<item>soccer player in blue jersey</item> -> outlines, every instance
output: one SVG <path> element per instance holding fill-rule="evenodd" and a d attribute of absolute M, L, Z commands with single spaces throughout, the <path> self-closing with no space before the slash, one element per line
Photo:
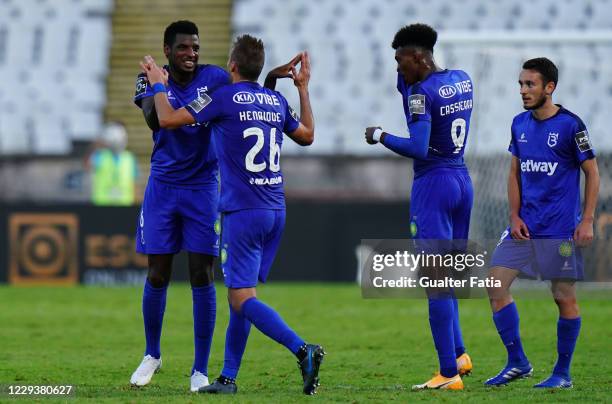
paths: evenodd
<path fill-rule="evenodd" d="M 314 394 L 318 385 L 318 372 L 324 353 L 321 346 L 308 344 L 289 327 L 276 312 L 256 297 L 257 281 L 265 282 L 277 250 L 285 222 L 285 204 L 282 173 L 280 167 L 280 153 L 285 133 L 299 145 L 310 145 L 314 138 L 314 122 L 308 92 L 310 73 L 309 57 L 305 52 L 293 61 L 301 63 L 299 72 L 291 65 L 291 75 L 300 97 L 301 121 L 280 93 L 260 86 L 257 81 L 263 67 L 265 55 L 262 41 L 247 35 L 236 38 L 231 51 L 228 64 L 233 84 L 221 88 L 211 94 L 201 94 L 185 107 L 176 109 L 168 102 L 167 89 L 164 85 L 164 72 L 147 56 L 142 66 L 153 86 L 160 125 L 164 127 L 176 127 L 187 124 L 210 122 L 219 160 L 221 184 L 220 210 L 223 214 L 221 262 L 230 305 L 230 320 L 226 335 L 225 362 L 220 377 L 212 384 L 199 390 L 208 393 L 232 394 L 238 392 L 235 382 L 252 324 L 266 335 L 286 347 L 297 357 L 303 380 L 304 394 Z"/>
<path fill-rule="evenodd" d="M 370 144 L 382 143 L 387 148 L 401 155 L 414 159 L 414 177 L 410 208 L 412 220 L 410 227 L 414 239 L 467 240 L 473 197 L 472 183 L 463 156 L 469 130 L 473 99 L 472 79 L 462 70 L 443 70 L 436 65 L 433 56 L 433 49 L 437 39 L 437 32 L 429 26 L 422 24 L 413 24 L 399 30 L 393 40 L 398 76 L 397 87 L 402 97 L 409 133 L 408 137 L 399 137 L 385 132 L 379 127 L 368 127 L 365 133 L 366 141 Z M 429 322 L 439 361 L 439 373 L 426 383 L 413 386 L 413 390 L 430 389 L 463 389 L 462 375 L 472 371 L 471 359 L 465 351 L 459 322 L 458 303 L 452 290 L 428 290 L 429 302 Z"/>
<path fill-rule="evenodd" d="M 520 91 L 525 111 L 514 118 L 511 129 L 511 140 L 509 148 L 512 158 L 508 180 L 508 195 L 510 211 L 510 227 L 504 231 L 492 258 L 490 276 L 500 281 L 501 287 L 488 289 L 495 324 L 508 353 L 507 363 L 500 373 L 486 381 L 485 385 L 498 386 L 532 375 L 533 369 L 523 349 L 519 331 L 519 313 L 508 288 L 520 273 L 532 277 L 540 276 L 542 280 L 551 280 L 551 292 L 560 312 L 557 327 L 557 346 L 558 358 L 550 377 L 535 386 L 541 388 L 571 388 L 570 364 L 581 326 L 581 319 L 575 291 L 575 281 L 583 278 L 582 256 L 578 247 L 587 245 L 593 240 L 593 224 L 599 186 L 599 176 L 597 164 L 586 127 L 580 118 L 560 105 L 554 104 L 552 98 L 558 79 L 558 68 L 547 58 L 537 58 L 524 62 L 519 78 Z M 581 213 L 580 188 L 580 172 L 581 168 L 586 178 L 584 209 Z"/>
<path fill-rule="evenodd" d="M 181 250 L 188 250 L 188 264 L 192 291 L 195 352 L 191 380 L 191 390 L 195 391 L 208 384 L 208 361 L 216 317 L 216 295 L 213 280 L 213 259 L 218 256 L 219 246 L 217 159 L 211 144 L 210 128 L 198 123 L 170 128 L 160 127 L 154 103 L 154 92 L 143 73 L 137 79 L 134 101 L 142 109 L 146 122 L 152 130 L 154 144 L 151 160 L 151 171 L 140 213 L 136 241 L 138 253 L 148 254 L 149 269 L 144 288 L 142 307 L 145 327 L 146 346 L 144 359 L 131 377 L 131 385 L 145 386 L 161 366 L 160 340 L 166 301 L 166 293 L 171 275 L 173 256 Z M 230 82 L 230 77 L 224 69 L 209 64 L 198 64 L 200 47 L 197 26 L 189 21 L 177 21 L 167 27 L 164 34 L 164 53 L 168 60 L 168 100 L 177 108 L 198 97 Z"/>

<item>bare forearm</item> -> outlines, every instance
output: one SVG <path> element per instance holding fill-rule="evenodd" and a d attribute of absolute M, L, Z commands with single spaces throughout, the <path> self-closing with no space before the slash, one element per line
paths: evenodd
<path fill-rule="evenodd" d="M 268 74 L 265 79 L 264 83 L 264 87 L 273 90 L 275 90 L 275 88 L 277 81 L 277 77 L 275 77 L 270 74 Z"/>
<path fill-rule="evenodd" d="M 518 177 L 513 173 L 509 174 L 507 190 L 508 194 L 509 208 L 510 217 L 517 217 L 519 216 L 521 200 L 520 193 L 520 185 Z"/>
<path fill-rule="evenodd" d="M 154 95 L 155 107 L 157 114 L 159 122 L 164 122 L 168 120 L 174 110 L 170 104 L 167 97 L 167 93 L 163 92 L 160 92 Z"/>
<path fill-rule="evenodd" d="M 314 133 L 314 119 L 313 115 L 310 101 L 309 96 L 308 89 L 301 86 L 298 90 L 300 102 L 300 120 L 303 125 L 310 131 Z"/>
<path fill-rule="evenodd" d="M 598 196 L 600 183 L 600 179 L 596 164 L 595 164 L 595 170 L 585 171 L 585 199 L 583 215 L 583 220 L 594 220 L 595 211 L 597 203 Z"/>

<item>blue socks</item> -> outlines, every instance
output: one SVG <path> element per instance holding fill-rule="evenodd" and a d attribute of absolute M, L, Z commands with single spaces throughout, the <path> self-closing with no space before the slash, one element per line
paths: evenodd
<path fill-rule="evenodd" d="M 437 350 L 440 368 L 440 374 L 445 377 L 452 377 L 458 374 L 456 359 L 453 328 L 454 309 L 452 297 L 439 297 L 437 298 L 429 298 L 429 318 L 430 326 L 436 350 Z"/>
<path fill-rule="evenodd" d="M 161 358 L 160 346 L 160 342 L 163 320 L 166 304 L 167 285 L 161 288 L 155 288 L 146 280 L 144 288 L 142 304 L 142 309 L 144 321 L 146 344 L 145 356 L 150 355 L 155 358 Z"/>
<path fill-rule="evenodd" d="M 214 282 L 208 285 L 199 287 L 192 287 L 193 317 L 195 355 L 192 372 L 196 370 L 208 376 L 208 369 L 207 369 L 216 318 L 216 292 Z"/>
<path fill-rule="evenodd" d="M 452 299 L 454 312 L 453 321 L 453 330 L 455 350 L 455 354 L 456 358 L 460 357 L 462 355 L 466 352 L 462 336 L 459 319 L 459 314 L 458 301 L 454 295 Z"/>
<path fill-rule="evenodd" d="M 297 354 L 300 347 L 306 343 L 291 329 L 290 329 L 277 312 L 256 298 L 250 298 L 243 303 L 241 310 L 243 315 L 259 330 L 267 336 L 286 347 L 294 354 Z"/>
<path fill-rule="evenodd" d="M 570 378 L 569 370 L 572 357 L 581 326 L 581 318 L 569 319 L 562 318 L 560 317 L 557 324 L 557 343 L 558 359 L 553 370 L 553 375 L 563 376 L 568 379 Z"/>
<path fill-rule="evenodd" d="M 251 322 L 247 319 L 241 313 L 234 311 L 230 304 L 230 319 L 226 334 L 224 364 L 221 375 L 231 379 L 236 379 L 240 366 L 241 362 L 246 346 L 251 326 Z"/>
<path fill-rule="evenodd" d="M 493 314 L 493 319 L 499 334 L 508 352 L 508 364 L 519 365 L 526 365 L 528 361 L 523 349 L 520 337 L 519 328 L 519 315 L 515 303 L 513 302 Z"/>

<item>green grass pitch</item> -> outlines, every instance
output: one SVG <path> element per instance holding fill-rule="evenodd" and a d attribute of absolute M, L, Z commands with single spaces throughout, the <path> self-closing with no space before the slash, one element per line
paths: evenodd
<path fill-rule="evenodd" d="M 87 287 L 65 288 L 0 288 L 0 383 L 6 392 L 6 385 L 74 385 L 77 397 L 63 401 L 118 402 L 226 402 L 238 400 L 242 402 L 403 402 L 424 401 L 447 402 L 486 401 L 509 402 L 610 402 L 612 398 L 612 354 L 612 300 L 588 298 L 588 293 L 581 293 L 583 326 L 573 363 L 574 389 L 566 391 L 534 390 L 531 385 L 548 375 L 555 361 L 557 309 L 551 299 L 518 299 L 524 347 L 535 369 L 534 378 L 516 382 L 503 388 L 487 389 L 482 381 L 498 372 L 505 363 L 505 352 L 493 325 L 487 300 L 460 301 L 462 326 L 467 347 L 475 365 L 473 375 L 464 379 L 466 389 L 460 392 L 430 391 L 412 393 L 409 386 L 425 381 L 437 367 L 427 319 L 427 303 L 423 300 L 364 300 L 355 285 L 315 284 L 280 284 L 259 287 L 259 297 L 277 309 L 292 327 L 307 340 L 324 345 L 327 352 L 320 375 L 322 385 L 316 397 L 306 397 L 301 394 L 301 381 L 295 359 L 283 348 L 253 329 L 238 380 L 238 397 L 197 396 L 188 391 L 193 348 L 192 337 L 191 292 L 187 284 L 174 284 L 170 286 L 162 340 L 163 367 L 147 388 L 133 389 L 128 384 L 131 373 L 141 360 L 144 345 L 140 288 L 101 288 Z M 218 285 L 218 318 L 209 369 L 212 377 L 217 376 L 222 366 L 224 337 L 228 314 L 224 286 Z M 5 393 L 0 401 L 10 400 Z M 58 399 L 40 398 L 46 402 Z"/>

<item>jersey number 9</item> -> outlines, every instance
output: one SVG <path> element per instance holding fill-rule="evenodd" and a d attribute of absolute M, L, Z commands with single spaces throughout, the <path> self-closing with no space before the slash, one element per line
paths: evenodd
<path fill-rule="evenodd" d="M 466 121 L 461 118 L 457 118 L 452 122 L 451 127 L 451 134 L 452 140 L 456 148 L 453 153 L 456 154 L 460 153 L 463 147 L 465 142 L 466 132 Z"/>

